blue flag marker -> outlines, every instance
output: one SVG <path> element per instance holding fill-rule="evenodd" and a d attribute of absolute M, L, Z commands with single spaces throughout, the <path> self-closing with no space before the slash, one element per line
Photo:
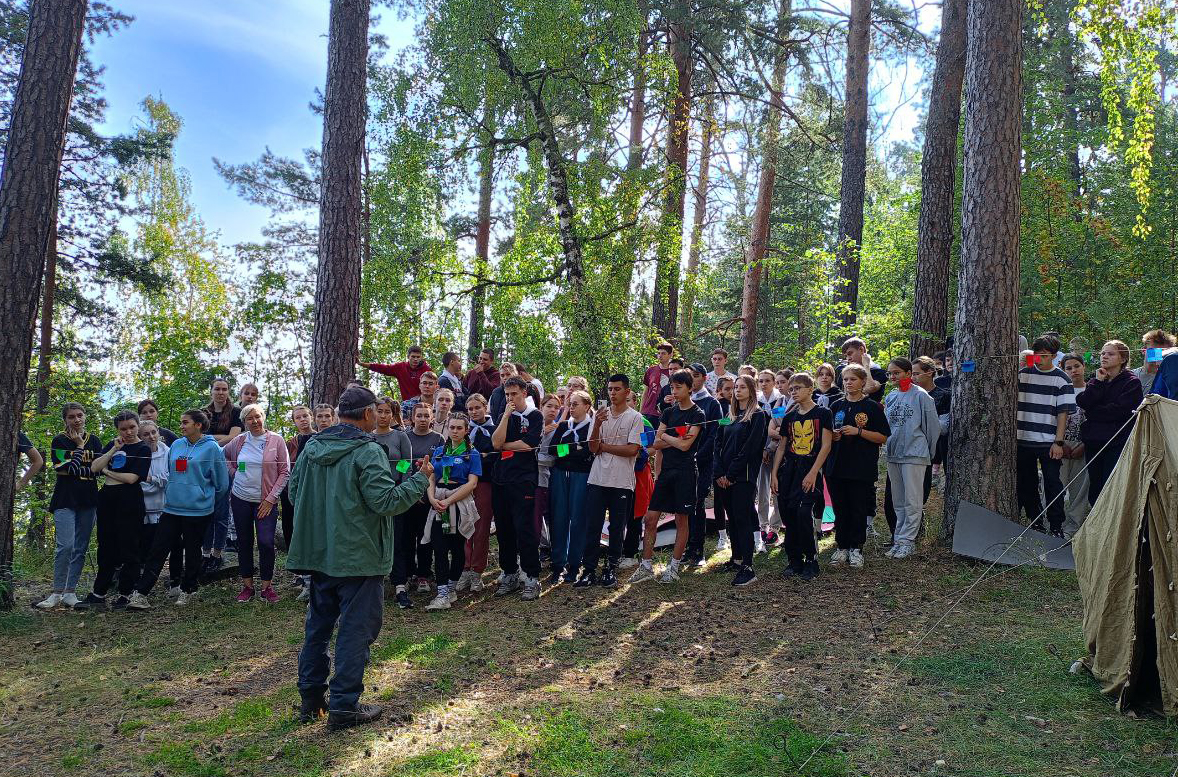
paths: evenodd
<path fill-rule="evenodd" d="M 975 361 L 963 361 L 961 364 L 961 371 L 965 373 L 973 373 L 975 370 Z"/>
<path fill-rule="evenodd" d="M 655 437 L 655 432 L 652 430 L 647 430 L 642 433 L 643 444 L 648 447 L 652 445 L 654 441 Z"/>
<path fill-rule="evenodd" d="M 1164 356 L 1164 348 L 1148 348 L 1146 351 L 1146 362 L 1159 362 L 1163 360 Z"/>
<path fill-rule="evenodd" d="M 784 418 L 786 414 L 786 409 L 783 405 L 772 409 L 772 417 L 777 418 Z"/>
<path fill-rule="evenodd" d="M 127 457 L 125 453 L 121 451 L 117 451 L 112 457 L 110 461 L 111 466 L 116 469 L 123 467 L 126 463 Z"/>

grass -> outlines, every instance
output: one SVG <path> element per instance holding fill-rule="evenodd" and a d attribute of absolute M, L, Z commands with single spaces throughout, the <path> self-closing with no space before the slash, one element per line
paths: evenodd
<path fill-rule="evenodd" d="M 1089 677 L 1066 671 L 1083 652 L 1078 591 L 1072 575 L 1029 567 L 1002 574 L 983 584 L 914 651 L 912 646 L 985 567 L 931 549 L 907 563 L 884 561 L 876 548 L 863 572 L 834 571 L 808 586 L 779 579 L 782 560 L 776 551 L 758 565 L 759 584 L 737 591 L 718 573 L 688 574 L 677 589 L 655 586 L 586 591 L 560 586 L 533 605 L 485 594 L 442 614 L 386 609 L 384 631 L 372 648 L 366 697 L 384 704 L 385 716 L 377 726 L 335 734 L 296 722 L 295 668 L 303 608 L 289 596 L 272 608 L 235 605 L 231 583 L 207 588 L 189 610 L 88 614 L 19 611 L 0 615 L 0 736 L 6 744 L 6 774 L 237 777 L 524 775 L 531 777 L 669 777 L 966 775 L 978 777 L 1032 774 L 1067 777 L 1172 777 L 1178 758 L 1178 722 L 1119 715 Z M 22 602 L 40 598 L 43 582 L 22 587 Z"/>

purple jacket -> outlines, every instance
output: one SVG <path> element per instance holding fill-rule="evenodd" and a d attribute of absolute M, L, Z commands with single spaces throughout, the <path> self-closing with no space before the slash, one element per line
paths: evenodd
<path fill-rule="evenodd" d="M 1085 411 L 1086 420 L 1081 424 L 1080 435 L 1086 447 L 1102 444 L 1116 437 L 1127 438 L 1132 429 L 1132 424 L 1127 425 L 1118 435 L 1118 430 L 1123 426 L 1143 400 L 1143 390 L 1139 379 L 1129 370 L 1123 369 L 1113 380 L 1102 381 L 1094 377 L 1087 382 L 1086 389 L 1076 397 L 1076 403 Z"/>

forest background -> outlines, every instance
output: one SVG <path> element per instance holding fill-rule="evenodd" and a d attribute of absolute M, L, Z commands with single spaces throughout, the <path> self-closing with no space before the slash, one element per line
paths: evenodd
<path fill-rule="evenodd" d="M 360 360 L 398 360 L 410 343 L 420 343 L 435 367 L 448 349 L 470 358 L 483 346 L 531 366 L 546 386 L 575 374 L 598 375 L 607 367 L 637 375 L 653 357 L 652 342 L 669 337 L 687 359 L 705 361 L 716 345 L 757 366 L 807 368 L 835 357 L 835 343 L 852 332 L 866 338 L 877 361 L 929 348 L 953 330 L 958 254 L 961 153 L 952 154 L 956 185 L 948 190 L 947 295 L 917 294 L 925 125 L 909 141 L 884 140 L 896 108 L 894 85 L 864 76 L 917 62 L 926 77 L 906 98 L 924 116 L 934 111 L 939 90 L 956 90 L 958 144 L 964 119 L 959 82 L 934 76 L 948 58 L 937 21 L 955 7 L 854 0 L 845 3 L 625 1 L 554 3 L 418 0 L 384 9 L 415 21 L 417 43 L 392 55 L 380 34 L 370 36 L 364 148 Z M 100 37 L 117 36 L 134 20 L 111 5 L 92 2 L 63 165 L 55 254 L 49 260 L 24 428 L 43 451 L 60 423 L 58 406 L 73 399 L 91 407 L 91 429 L 107 437 L 110 414 L 151 395 L 173 429 L 183 409 L 204 403 L 213 376 L 258 383 L 276 429 L 309 392 L 320 180 L 319 149 L 289 159 L 259 148 L 255 161 L 217 159 L 218 170 L 238 197 L 272 214 L 262 240 L 226 246 L 192 205 L 189 179 L 172 154 L 185 125 L 162 95 L 146 98 L 134 132 L 113 138 L 98 131 L 105 113 L 102 63 L 91 56 Z M 1168 2 L 1145 3 L 1129 18 L 1112 1 L 1043 0 L 1030 5 L 1024 24 L 1019 330 L 1029 335 L 1053 328 L 1089 351 L 1111 336 L 1131 341 L 1152 327 L 1178 328 L 1176 267 L 1178 112 L 1172 99 L 1174 14 Z M 0 115 L 10 111 L 27 21 L 25 2 L 0 1 Z M 17 524 L 33 545 L 44 541 L 43 503 L 49 483 L 42 474 L 36 489 L 18 497 Z M 942 311 L 945 333 L 913 325 L 930 303 Z M 314 94 L 308 121 L 320 122 L 322 96 Z M 395 388 L 379 376 L 360 376 L 376 387 Z"/>

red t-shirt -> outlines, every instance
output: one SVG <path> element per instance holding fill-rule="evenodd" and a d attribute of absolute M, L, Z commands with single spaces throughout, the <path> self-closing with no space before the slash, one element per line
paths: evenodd
<path fill-rule="evenodd" d="M 658 398 L 661 388 L 669 382 L 672 370 L 669 366 L 665 368 L 657 364 L 647 368 L 645 373 L 643 398 L 640 412 L 644 415 L 657 415 L 661 412 L 658 403 Z"/>
<path fill-rule="evenodd" d="M 368 368 L 372 371 L 391 376 L 397 380 L 400 394 L 402 400 L 411 399 L 420 395 L 419 381 L 422 374 L 433 370 L 424 359 L 415 367 L 411 367 L 407 361 L 390 364 L 369 364 Z"/>

